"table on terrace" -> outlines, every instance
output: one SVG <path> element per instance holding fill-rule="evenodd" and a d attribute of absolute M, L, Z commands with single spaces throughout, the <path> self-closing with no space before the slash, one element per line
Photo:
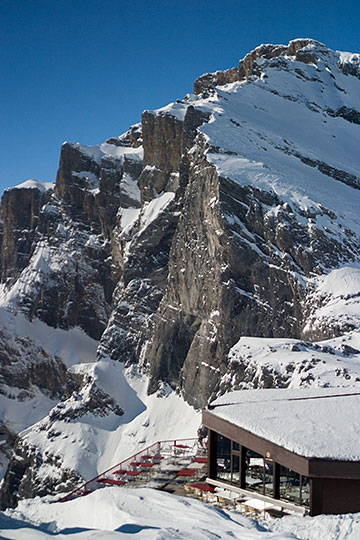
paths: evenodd
<path fill-rule="evenodd" d="M 200 483 L 187 484 L 183 487 L 186 491 L 193 490 L 201 492 L 208 492 L 212 493 L 216 490 L 215 489 L 214 487 L 208 484 L 203 482 L 198 482 Z"/>
<path fill-rule="evenodd" d="M 181 476 L 185 477 L 190 476 L 188 477 L 195 475 L 197 471 L 196 469 L 186 468 L 182 468 L 177 474 L 177 476 Z"/>
<path fill-rule="evenodd" d="M 155 465 L 154 463 L 146 462 L 142 462 L 138 464 L 139 468 L 146 470 L 150 470 L 150 468 L 151 468 Z"/>
<path fill-rule="evenodd" d="M 100 478 L 102 479 L 98 479 L 97 482 L 100 483 L 104 484 L 113 485 L 122 486 L 126 484 L 126 481 L 119 480 L 108 478 Z"/>
<path fill-rule="evenodd" d="M 141 471 L 127 470 L 125 474 L 130 477 L 136 478 L 135 477 L 141 474 Z"/>
<path fill-rule="evenodd" d="M 199 456 L 197 457 L 193 460 L 193 463 L 201 463 L 206 464 L 208 462 L 208 458 L 204 456 L 205 457 Z"/>
<path fill-rule="evenodd" d="M 246 499 L 243 503 L 242 501 L 242 506 L 247 510 L 251 512 L 253 511 L 264 512 L 270 509 L 275 509 L 279 507 L 277 506 L 272 503 L 255 498 L 251 498 L 253 499 Z"/>

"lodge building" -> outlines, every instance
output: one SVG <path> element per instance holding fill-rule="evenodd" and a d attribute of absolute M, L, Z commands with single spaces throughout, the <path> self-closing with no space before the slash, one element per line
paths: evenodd
<path fill-rule="evenodd" d="M 283 389 L 247 390 L 232 392 L 217 399 L 203 413 L 203 423 L 208 429 L 208 483 L 236 491 L 243 496 L 257 497 L 266 504 L 271 503 L 279 507 L 312 515 L 356 512 L 360 511 L 360 391 L 353 387 L 340 388 L 317 388 L 294 390 Z"/>

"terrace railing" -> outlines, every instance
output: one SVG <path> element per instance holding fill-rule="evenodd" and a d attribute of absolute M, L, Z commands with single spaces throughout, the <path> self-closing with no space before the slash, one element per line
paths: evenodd
<path fill-rule="evenodd" d="M 114 475 L 115 474 L 131 475 L 131 471 L 135 472 L 137 465 L 144 461 L 145 456 L 149 460 L 153 460 L 154 464 L 158 460 L 166 458 L 185 456 L 200 456 L 206 454 L 206 445 L 200 440 L 196 438 L 187 438 L 183 439 L 175 439 L 160 441 L 156 442 L 125 459 L 76 488 L 68 494 L 57 500 L 57 502 L 64 502 L 85 495 L 102 487 L 101 484 L 115 484 L 122 485 L 129 482 L 116 481 Z"/>

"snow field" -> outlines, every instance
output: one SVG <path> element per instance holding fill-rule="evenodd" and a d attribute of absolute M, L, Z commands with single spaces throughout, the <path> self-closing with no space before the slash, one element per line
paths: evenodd
<path fill-rule="evenodd" d="M 223 539 L 256 540 L 357 540 L 360 536 L 360 514 L 308 517 L 288 516 L 281 519 L 267 517 L 255 520 L 234 512 L 219 509 L 189 498 L 183 498 L 146 488 L 128 489 L 111 487 L 96 491 L 89 495 L 66 503 L 51 503 L 51 498 L 38 498 L 21 501 L 16 509 L 9 509 L 4 513 L 0 513 L 0 538 L 19 540 L 35 540 L 48 538 L 90 540 L 94 538 L 99 540 L 136 538 L 146 540 L 206 540 Z"/>
<path fill-rule="evenodd" d="M 85 497 L 64 503 L 52 503 L 39 498 L 21 502 L 16 510 L 7 510 L 5 516 L 24 521 L 38 528 L 34 530 L 19 529 L 11 531 L 11 522 L 7 524 L 7 528 L 2 528 L 5 520 L 0 518 L 0 532 L 7 538 L 26 539 L 41 538 L 35 536 L 41 529 L 45 539 L 55 533 L 57 538 L 77 538 L 81 539 L 106 538 L 108 533 L 113 531 L 109 538 L 129 539 L 129 534 L 134 538 L 150 540 L 212 540 L 216 538 L 229 538 L 243 540 L 276 540 L 297 539 L 293 535 L 286 532 L 270 532 L 249 518 L 230 512 L 219 510 L 195 500 L 183 498 L 146 488 L 133 489 L 113 488 L 104 488 Z M 78 533 L 70 531 L 73 529 L 79 529 Z"/>

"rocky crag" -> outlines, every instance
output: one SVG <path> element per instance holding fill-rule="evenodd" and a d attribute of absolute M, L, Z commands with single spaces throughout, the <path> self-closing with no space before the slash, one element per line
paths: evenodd
<path fill-rule="evenodd" d="M 1 263 L 2 305 L 5 311 L 65 331 L 78 327 L 98 343 L 97 358 L 135 366 L 149 377 L 148 392 L 153 394 L 168 385 L 195 408 L 202 408 L 212 396 L 233 388 L 320 384 L 359 382 L 357 368 L 341 363 L 359 360 L 358 342 L 360 279 L 360 225 L 358 217 L 360 198 L 360 165 L 358 150 L 360 139 L 360 55 L 332 51 L 316 41 L 300 39 L 285 45 L 262 45 L 247 55 L 236 68 L 201 76 L 194 83 L 194 93 L 157 111 L 145 111 L 141 124 L 132 127 L 126 134 L 94 147 L 63 143 L 56 183 L 47 185 L 32 180 L 5 192 L 2 201 Z M 37 387 L 51 399 L 66 401 L 91 384 L 44 350 L 36 353 L 37 362 L 24 361 L 23 348 L 35 345 L 18 341 L 6 346 L 1 371 L 5 394 L 11 387 L 26 393 Z M 15 504 L 15 490 L 20 496 L 51 491 L 55 483 L 30 480 L 29 474 L 43 458 L 20 437 L 5 480 L 3 505 Z M 121 416 L 123 407 L 104 394 L 90 402 L 90 409 L 77 410 L 74 420 L 90 410 L 99 415 L 109 410 Z M 263 361 L 256 338 L 274 340 L 274 360 Z M 13 358 L 24 364 L 24 377 L 20 386 Z M 69 486 L 78 477 L 65 470 L 62 483 Z M 324 340 L 333 340 L 330 345 L 316 344 Z M 49 456 L 52 467 L 57 456 Z M 51 414 L 46 422 L 50 431 Z"/>

